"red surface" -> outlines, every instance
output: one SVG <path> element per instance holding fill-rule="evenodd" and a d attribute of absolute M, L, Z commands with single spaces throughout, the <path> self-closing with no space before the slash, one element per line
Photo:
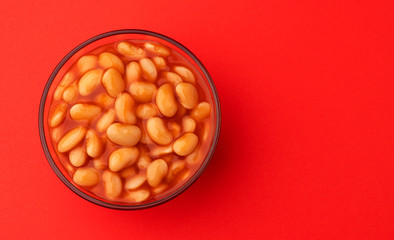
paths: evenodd
<path fill-rule="evenodd" d="M 386 239 L 394 239 L 394 65 L 394 2 L 390 0 L 382 1 L 215 1 L 127 1 L 78 1 L 1 1 L 0 6 L 1 45 L 0 158 L 0 239 L 115 239 Z M 65 187 L 50 168 L 41 149 L 38 133 L 38 105 L 45 82 L 56 65 L 69 50 L 86 39 L 103 32 L 122 28 L 137 28 L 153 30 L 172 37 L 187 46 L 202 60 L 214 79 L 221 99 L 223 121 L 221 138 L 214 158 L 201 178 L 188 190 L 176 199 L 161 206 L 146 210 L 131 212 L 114 211 L 94 205 L 80 198 Z"/>

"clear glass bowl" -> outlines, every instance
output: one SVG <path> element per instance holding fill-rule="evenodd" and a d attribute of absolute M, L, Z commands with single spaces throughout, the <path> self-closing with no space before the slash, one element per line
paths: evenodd
<path fill-rule="evenodd" d="M 50 76 L 47 82 L 41 98 L 39 112 L 39 130 L 41 142 L 44 152 L 49 163 L 56 174 L 66 186 L 79 196 L 95 204 L 112 209 L 129 210 L 143 209 L 161 204 L 174 198 L 191 186 L 204 171 L 213 155 L 217 144 L 220 132 L 221 118 L 220 105 L 218 95 L 214 84 L 208 72 L 199 59 L 189 50 L 178 42 L 161 34 L 145 30 L 129 29 L 113 31 L 101 34 L 85 41 L 69 52 L 60 62 L 56 67 Z M 71 178 L 61 164 L 53 147 L 50 137 L 47 119 L 54 91 L 62 77 L 72 64 L 85 54 L 100 46 L 127 39 L 146 40 L 156 41 L 170 47 L 186 58 L 199 72 L 206 83 L 209 87 L 213 104 L 215 126 L 213 128 L 214 133 L 209 151 L 200 167 L 190 179 L 177 189 L 159 198 L 149 202 L 137 204 L 116 203 L 99 198 L 93 194 L 76 185 L 74 185 Z"/>

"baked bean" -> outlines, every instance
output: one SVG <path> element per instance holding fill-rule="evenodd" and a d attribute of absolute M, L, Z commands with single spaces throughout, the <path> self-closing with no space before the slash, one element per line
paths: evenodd
<path fill-rule="evenodd" d="M 140 189 L 142 190 L 136 190 L 128 193 L 127 198 L 129 201 L 139 203 L 137 202 L 142 202 L 146 200 L 147 200 L 150 195 L 150 193 L 149 191 L 145 189 Z"/>
<path fill-rule="evenodd" d="M 108 127 L 106 132 L 109 139 L 110 140 L 114 143 L 120 145 L 131 147 L 137 144 L 139 141 L 141 137 L 141 131 L 139 127 L 133 125 L 120 123 L 113 123 Z"/>
<path fill-rule="evenodd" d="M 87 155 L 85 151 L 82 147 L 78 147 L 73 149 L 69 152 L 69 159 L 71 164 L 76 167 L 80 167 L 85 164 L 85 163 L 87 159 Z"/>
<path fill-rule="evenodd" d="M 97 130 L 100 132 L 105 132 L 108 127 L 114 122 L 115 118 L 115 111 L 111 109 L 104 113 L 98 121 L 97 124 Z"/>
<path fill-rule="evenodd" d="M 156 54 L 160 56 L 168 57 L 170 54 L 170 50 L 167 48 L 161 45 L 149 42 L 148 42 L 144 44 L 146 50 L 147 50 Z"/>
<path fill-rule="evenodd" d="M 149 119 L 148 118 L 146 128 L 149 136 L 152 140 L 158 144 L 163 145 L 168 145 L 173 139 L 171 132 L 169 132 L 167 128 L 164 124 L 164 122 L 161 118 L 157 117 L 154 117 Z"/>
<path fill-rule="evenodd" d="M 194 150 L 198 143 L 198 137 L 193 133 L 186 133 L 174 141 L 173 148 L 174 152 L 178 155 L 181 156 L 185 156 L 189 154 Z"/>
<path fill-rule="evenodd" d="M 97 184 L 99 181 L 99 174 L 92 168 L 87 168 L 78 168 L 75 172 L 73 176 L 73 181 L 80 186 L 85 187 L 91 187 L 97 185 Z"/>
<path fill-rule="evenodd" d="M 168 124 L 168 128 L 171 132 L 174 138 L 177 138 L 181 133 L 181 129 L 180 125 L 175 122 L 169 122 Z"/>
<path fill-rule="evenodd" d="M 100 83 L 103 72 L 101 69 L 94 69 L 85 73 L 80 79 L 78 83 L 78 91 L 82 96 L 86 96 L 92 93 L 99 84 Z"/>
<path fill-rule="evenodd" d="M 150 157 L 144 154 L 141 154 L 140 159 L 139 158 L 138 165 L 137 163 L 139 169 L 146 169 L 149 165 L 151 162 L 152 161 Z"/>
<path fill-rule="evenodd" d="M 186 164 L 186 162 L 182 160 L 177 160 L 179 161 L 175 161 L 171 166 L 166 177 L 167 182 L 171 182 L 177 174 L 181 172 L 184 168 Z"/>
<path fill-rule="evenodd" d="M 62 132 L 61 127 L 57 127 L 59 128 L 54 128 L 52 132 L 52 135 L 51 136 L 53 141 L 58 142 L 62 136 Z"/>
<path fill-rule="evenodd" d="M 119 175 L 115 173 L 111 172 L 107 170 L 107 171 L 104 172 L 102 176 L 103 181 L 105 190 L 105 193 L 107 197 L 112 199 L 116 198 L 121 194 L 122 190 L 122 181 Z"/>
<path fill-rule="evenodd" d="M 168 185 L 163 183 L 159 185 L 158 186 L 153 188 L 152 191 L 152 193 L 156 195 L 161 193 L 165 191 L 168 187 Z"/>
<path fill-rule="evenodd" d="M 94 166 L 97 170 L 102 170 L 102 171 L 107 169 L 107 161 L 105 160 L 101 157 L 101 158 L 92 159 L 94 160 L 92 161 Z"/>
<path fill-rule="evenodd" d="M 157 159 L 159 160 L 155 160 L 148 166 L 147 171 L 147 180 L 150 186 L 155 187 L 159 185 L 164 177 L 167 175 L 168 169 L 167 163 L 162 159 Z"/>
<path fill-rule="evenodd" d="M 137 47 L 127 42 L 122 42 L 118 44 L 117 47 L 118 52 L 130 58 L 137 59 L 145 58 L 146 54 L 144 50 L 144 49 Z"/>
<path fill-rule="evenodd" d="M 98 60 L 98 59 L 96 56 L 92 55 L 87 55 L 83 56 L 78 60 L 77 65 L 80 72 L 83 73 L 87 72 L 89 70 L 93 69 L 97 66 Z"/>
<path fill-rule="evenodd" d="M 114 172 L 116 172 L 130 166 L 135 163 L 139 155 L 139 151 L 138 148 L 133 147 L 131 148 L 120 148 L 114 151 L 110 154 L 108 164 L 109 162 L 109 169 Z"/>
<path fill-rule="evenodd" d="M 193 84 L 195 83 L 195 79 L 194 75 L 188 68 L 181 66 L 175 66 L 173 69 L 175 73 L 179 74 L 181 77 L 185 82 L 193 83 Z"/>
<path fill-rule="evenodd" d="M 158 90 L 156 97 L 156 103 L 159 110 L 163 115 L 167 117 L 171 117 L 175 115 L 177 111 L 178 107 L 173 91 L 173 88 L 171 84 L 166 83 L 161 86 Z"/>
<path fill-rule="evenodd" d="M 76 146 L 82 141 L 86 134 L 87 130 L 85 127 L 78 127 L 74 128 L 65 134 L 60 140 L 58 144 L 58 151 L 62 153 L 67 152 L 74 148 Z"/>
<path fill-rule="evenodd" d="M 106 109 L 111 107 L 115 101 L 115 98 L 113 98 L 110 96 L 105 92 L 105 93 L 100 94 L 96 97 L 95 101 L 101 108 Z"/>
<path fill-rule="evenodd" d="M 209 103 L 205 102 L 201 102 L 193 109 L 191 113 L 191 117 L 197 121 L 200 121 L 209 116 L 211 111 L 211 107 Z"/>
<path fill-rule="evenodd" d="M 188 116 L 184 117 L 183 116 L 182 121 L 183 131 L 186 132 L 194 132 L 196 127 L 196 123 L 193 118 L 192 118 Z"/>
<path fill-rule="evenodd" d="M 172 145 L 168 145 L 170 146 L 162 147 L 158 146 L 151 149 L 150 154 L 153 157 L 159 157 L 173 152 L 173 150 Z"/>
<path fill-rule="evenodd" d="M 150 83 L 152 82 L 135 81 L 130 84 L 129 91 L 133 97 L 137 102 L 151 102 L 154 95 L 157 89 L 155 85 L 156 84 Z"/>
<path fill-rule="evenodd" d="M 150 144 L 154 144 L 153 142 L 148 135 L 147 131 L 145 127 L 142 127 L 141 130 L 141 137 L 140 141 L 142 144 L 146 144 L 146 145 Z"/>
<path fill-rule="evenodd" d="M 188 165 L 192 165 L 191 166 L 197 163 L 198 163 L 198 159 L 199 155 L 197 149 L 195 150 L 190 154 L 187 157 L 186 155 L 185 161 Z"/>
<path fill-rule="evenodd" d="M 148 58 L 142 58 L 139 62 L 141 67 L 143 76 L 148 80 L 151 81 L 155 81 L 157 77 L 157 70 L 153 62 Z"/>
<path fill-rule="evenodd" d="M 127 83 L 129 86 L 132 82 L 140 80 L 142 72 L 141 74 L 141 70 L 142 71 L 140 66 L 139 63 L 135 62 L 130 62 L 127 66 L 126 71 L 126 75 Z"/>
<path fill-rule="evenodd" d="M 67 104 L 63 103 L 57 105 L 54 109 L 51 115 L 49 122 L 50 127 L 54 127 L 52 128 L 59 126 L 64 120 L 66 115 L 67 109 Z"/>
<path fill-rule="evenodd" d="M 117 56 L 111 53 L 107 52 L 104 52 L 99 55 L 99 65 L 105 69 L 112 68 L 113 68 L 123 75 L 124 73 L 124 65 L 121 59 Z"/>
<path fill-rule="evenodd" d="M 133 99 L 130 94 L 126 93 L 122 93 L 122 94 L 118 96 L 115 102 L 115 109 L 116 115 L 120 121 L 125 123 L 134 124 L 138 121 L 137 120 L 133 110 L 134 110 L 134 106 L 135 104 Z"/>
<path fill-rule="evenodd" d="M 65 89 L 63 92 L 63 100 L 69 103 L 73 102 L 76 99 L 77 95 L 77 89 L 76 85 L 72 85 L 74 86 L 70 86 L 66 88 Z"/>
<path fill-rule="evenodd" d="M 104 149 L 103 143 L 102 141 L 93 130 L 88 130 L 86 136 L 86 151 L 89 156 L 95 158 L 95 157 L 99 157 L 102 153 Z"/>
<path fill-rule="evenodd" d="M 91 104 L 85 104 L 79 103 L 74 105 L 73 105 L 70 110 L 70 115 L 73 120 L 88 120 L 93 118 L 97 116 L 101 113 L 101 108 L 95 105 Z"/>
<path fill-rule="evenodd" d="M 128 178 L 135 175 L 136 173 L 136 171 L 134 167 L 130 167 L 126 168 L 120 171 L 120 176 L 123 178 Z"/>
<path fill-rule="evenodd" d="M 166 69 L 167 65 L 165 59 L 163 57 L 155 56 L 157 57 L 153 57 L 152 60 L 158 69 L 162 70 Z"/>
<path fill-rule="evenodd" d="M 175 86 L 178 84 L 183 82 L 181 77 L 177 74 L 172 72 L 164 72 L 163 71 L 162 76 Z"/>
<path fill-rule="evenodd" d="M 181 83 L 176 86 L 176 92 L 179 100 L 183 107 L 184 107 L 187 109 L 192 109 L 197 105 L 198 101 L 198 93 L 196 89 L 192 84 L 188 83 Z"/>
<path fill-rule="evenodd" d="M 113 68 L 108 68 L 110 69 L 106 70 L 102 78 L 102 83 L 108 94 L 112 97 L 116 97 L 124 91 L 125 87 L 125 83 L 122 76 L 117 70 Z"/>
<path fill-rule="evenodd" d="M 151 118 L 158 115 L 158 111 L 155 105 L 153 104 L 148 103 L 146 104 L 141 104 L 137 106 L 136 111 L 136 115 L 141 119 L 146 119 Z"/>
<path fill-rule="evenodd" d="M 128 190 L 133 190 L 139 188 L 146 180 L 147 179 L 145 174 L 138 174 L 127 180 L 125 184 L 125 189 Z"/>

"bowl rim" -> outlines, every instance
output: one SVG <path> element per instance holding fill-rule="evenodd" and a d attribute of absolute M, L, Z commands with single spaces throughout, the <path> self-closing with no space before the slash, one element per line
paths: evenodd
<path fill-rule="evenodd" d="M 187 48 L 175 40 L 162 34 L 151 31 L 139 29 L 121 29 L 103 33 L 90 38 L 81 43 L 70 51 L 56 66 L 45 85 L 45 87 L 41 97 L 38 116 L 38 124 L 40 139 L 43 150 L 48 162 L 52 169 L 61 181 L 72 191 L 79 196 L 90 202 L 103 207 L 120 210 L 136 210 L 149 208 L 155 206 L 160 205 L 178 196 L 191 186 L 201 175 L 204 171 L 209 163 L 215 151 L 219 139 L 221 126 L 221 110 L 220 103 L 217 91 L 212 79 L 206 68 L 198 58 Z M 66 62 L 77 52 L 95 41 L 108 37 L 122 34 L 136 34 L 152 36 L 168 42 L 174 45 L 188 55 L 197 65 L 199 69 L 204 75 L 212 92 L 215 105 L 216 117 L 216 128 L 209 151 L 200 167 L 192 177 L 183 185 L 175 191 L 164 197 L 147 203 L 131 205 L 120 205 L 113 203 L 103 201 L 87 194 L 80 190 L 69 181 L 58 168 L 51 155 L 48 146 L 45 136 L 44 123 L 44 113 L 47 96 L 52 83 L 58 73 Z"/>

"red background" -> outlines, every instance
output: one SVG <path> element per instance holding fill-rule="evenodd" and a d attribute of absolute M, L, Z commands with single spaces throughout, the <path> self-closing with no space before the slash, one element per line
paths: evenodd
<path fill-rule="evenodd" d="M 393 0 L 379 1 L 286 1 L 282 0 L 174 1 L 39 1 L 1 1 L 0 6 L 0 67 L 1 71 L 0 132 L 0 239 L 121 239 L 394 239 L 394 78 L 394 4 Z M 69 50 L 90 37 L 108 31 L 123 28 L 141 28 L 159 32 L 178 40 L 193 51 L 202 61 L 210 72 L 217 86 L 221 102 L 223 119 L 221 138 L 214 158 L 200 179 L 181 196 L 161 206 L 145 210 L 128 212 L 106 209 L 87 202 L 68 190 L 49 167 L 39 142 L 38 125 L 38 109 L 41 93 L 52 70 Z"/>

